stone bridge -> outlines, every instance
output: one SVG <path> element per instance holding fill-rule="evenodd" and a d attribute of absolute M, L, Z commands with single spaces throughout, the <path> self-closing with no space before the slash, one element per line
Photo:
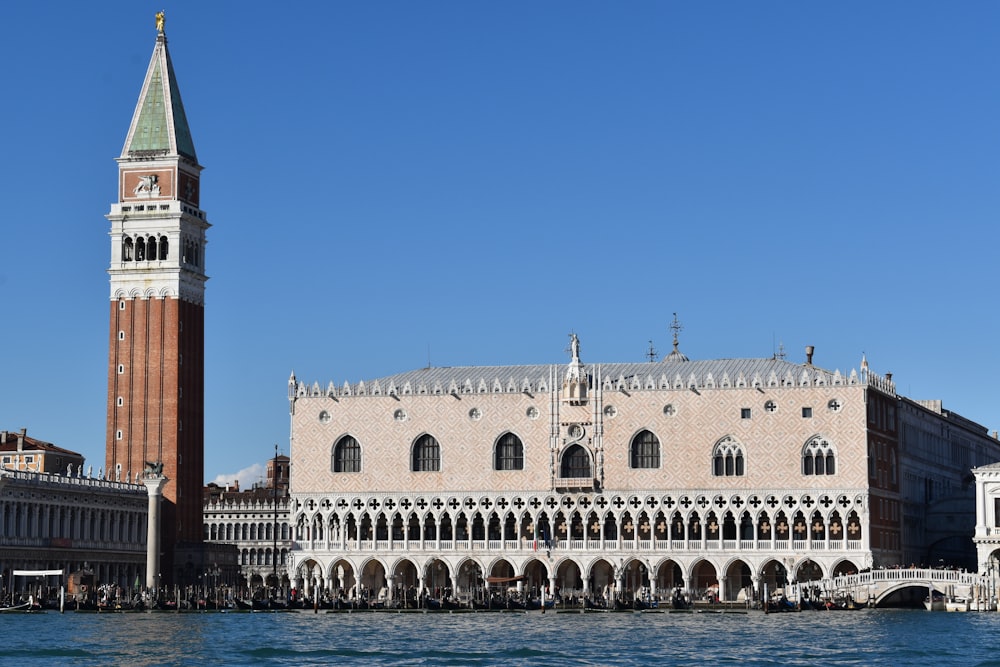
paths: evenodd
<path fill-rule="evenodd" d="M 918 589 L 909 595 L 927 596 L 932 590 L 947 596 L 960 596 L 976 598 L 990 590 L 988 578 L 977 573 L 957 570 L 939 569 L 913 568 L 909 569 L 881 569 L 839 576 L 809 583 L 809 585 L 818 587 L 827 595 L 835 596 L 850 595 L 859 603 L 867 602 L 877 607 L 891 596 L 906 589 Z"/>

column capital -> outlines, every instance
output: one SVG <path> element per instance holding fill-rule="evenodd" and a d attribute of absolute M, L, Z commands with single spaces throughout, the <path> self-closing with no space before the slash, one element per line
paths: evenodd
<path fill-rule="evenodd" d="M 169 479 L 161 474 L 157 475 L 149 475 L 142 478 L 142 483 L 146 486 L 148 494 L 151 496 L 160 496 L 162 493 L 162 489 L 168 480 Z"/>

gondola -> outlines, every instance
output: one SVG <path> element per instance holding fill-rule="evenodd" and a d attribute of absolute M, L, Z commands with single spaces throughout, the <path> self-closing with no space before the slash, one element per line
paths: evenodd
<path fill-rule="evenodd" d="M 5 607 L 0 608 L 0 613 L 15 612 L 26 612 L 31 611 L 32 601 L 29 601 L 16 605 Z"/>

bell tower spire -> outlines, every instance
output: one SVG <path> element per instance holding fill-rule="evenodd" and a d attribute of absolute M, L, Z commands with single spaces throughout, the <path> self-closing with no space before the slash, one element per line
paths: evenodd
<path fill-rule="evenodd" d="M 162 11 L 156 15 L 157 32 L 153 52 L 118 162 L 117 198 L 106 217 L 110 222 L 110 331 L 106 447 L 106 469 L 111 477 L 135 482 L 148 463 L 161 464 L 165 478 L 161 519 L 164 583 L 177 581 L 177 573 L 171 571 L 177 548 L 202 543 L 202 497 L 204 458 L 204 329 L 206 233 L 210 226 L 200 206 L 200 179 L 201 171 L 168 49 Z"/>

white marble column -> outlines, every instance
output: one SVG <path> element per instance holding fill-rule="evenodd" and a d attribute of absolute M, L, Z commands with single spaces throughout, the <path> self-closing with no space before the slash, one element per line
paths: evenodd
<path fill-rule="evenodd" d="M 985 481 L 982 476 L 977 476 L 976 481 L 976 517 L 975 536 L 984 538 L 987 534 L 987 505 L 986 507 L 987 495 L 985 489 Z"/>
<path fill-rule="evenodd" d="M 143 480 L 148 492 L 147 541 L 146 576 L 146 588 L 153 590 L 157 588 L 160 565 L 159 553 L 160 545 L 160 509 L 163 487 L 168 479 L 161 474 L 153 476 L 147 476 Z"/>

